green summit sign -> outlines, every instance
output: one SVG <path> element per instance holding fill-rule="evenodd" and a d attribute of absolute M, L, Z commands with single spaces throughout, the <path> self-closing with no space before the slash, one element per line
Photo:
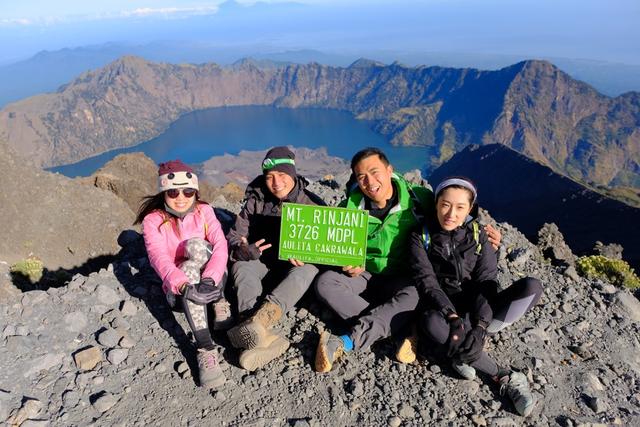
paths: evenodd
<path fill-rule="evenodd" d="M 279 254 L 279 259 L 286 260 L 293 258 L 306 263 L 322 264 L 340 266 L 365 266 L 368 218 L 368 212 L 364 210 L 308 205 L 289 203 L 284 203 L 282 209 Z"/>

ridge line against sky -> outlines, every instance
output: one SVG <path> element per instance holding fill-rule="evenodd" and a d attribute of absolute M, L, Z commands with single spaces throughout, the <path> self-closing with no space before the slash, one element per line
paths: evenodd
<path fill-rule="evenodd" d="M 43 50 L 53 50 L 112 42 L 142 44 L 160 40 L 182 40 L 226 44 L 262 44 L 287 49 L 312 49 L 334 52 L 349 50 L 355 52 L 374 48 L 400 51 L 449 52 L 519 55 L 532 58 L 554 57 L 581 58 L 640 65 L 640 1 L 636 0 L 395 0 L 270 0 L 257 2 L 252 0 L 117 0 L 109 1 L 63 0 L 53 2 L 45 0 L 22 0 L 0 2 L 0 62 L 23 59 Z"/>

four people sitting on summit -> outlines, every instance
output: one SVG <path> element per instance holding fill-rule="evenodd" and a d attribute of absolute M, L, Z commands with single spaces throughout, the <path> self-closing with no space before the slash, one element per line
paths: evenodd
<path fill-rule="evenodd" d="M 266 153 L 260 174 L 247 187 L 242 209 L 226 239 L 210 205 L 199 200 L 197 177 L 192 169 L 177 160 L 160 165 L 158 194 L 148 197 L 139 210 L 137 221 L 142 222 L 145 244 L 153 267 L 161 279 L 170 306 L 183 309 L 198 347 L 198 367 L 201 387 L 217 388 L 225 382 L 209 329 L 228 328 L 231 319 L 229 305 L 224 295 L 229 260 L 231 288 L 226 291 L 238 322 L 226 332 L 231 345 L 240 350 L 239 366 L 250 371 L 263 367 L 288 349 L 289 341 L 272 329 L 312 286 L 312 295 L 336 313 L 342 323 L 320 334 L 315 359 L 315 370 L 328 373 L 343 354 L 367 350 L 376 340 L 391 337 L 398 343 L 397 360 L 409 364 L 416 359 L 417 339 L 466 379 L 474 379 L 478 370 L 492 380 L 510 397 L 518 414 L 528 417 L 535 404 L 525 375 L 497 364 L 484 350 L 487 337 L 514 323 L 536 304 L 544 291 L 539 280 L 525 277 L 502 291 L 497 281 L 496 251 L 502 236 L 492 226 L 480 227 L 476 218 L 478 190 L 467 177 L 450 177 L 437 186 L 435 193 L 423 186 L 411 184 L 395 173 L 383 151 L 369 147 L 356 153 L 351 162 L 352 176 L 340 207 L 365 210 L 369 215 L 365 264 L 338 268 L 304 263 L 296 259 L 278 260 L 282 204 L 288 202 L 324 206 L 322 199 L 307 189 L 308 181 L 296 173 L 295 154 L 286 147 L 275 147 Z M 208 320 L 207 305 L 213 308 L 214 319 Z"/>

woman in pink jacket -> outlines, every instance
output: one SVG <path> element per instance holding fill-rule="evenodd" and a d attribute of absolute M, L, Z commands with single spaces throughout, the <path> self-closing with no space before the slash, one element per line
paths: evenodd
<path fill-rule="evenodd" d="M 139 210 L 136 223 L 142 223 L 144 240 L 150 263 L 162 281 L 162 287 L 172 308 L 181 306 L 192 330 L 198 349 L 197 356 L 200 386 L 210 388 L 220 387 L 226 380 L 218 361 L 217 351 L 210 332 L 207 305 L 212 303 L 215 317 L 214 329 L 230 319 L 229 303 L 222 297 L 227 275 L 226 267 L 228 258 L 227 243 L 220 225 L 211 206 L 199 199 L 198 179 L 191 168 L 179 160 L 159 164 L 159 193 L 145 198 Z"/>

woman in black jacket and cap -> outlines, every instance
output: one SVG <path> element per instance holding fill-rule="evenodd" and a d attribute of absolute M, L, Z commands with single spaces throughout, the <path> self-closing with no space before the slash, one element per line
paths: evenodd
<path fill-rule="evenodd" d="M 435 190 L 437 223 L 427 224 L 422 233 L 414 232 L 411 237 L 412 267 L 415 281 L 426 309 L 420 319 L 420 328 L 429 340 L 440 346 L 452 360 L 453 368 L 465 379 L 474 379 L 477 370 L 491 376 L 511 398 L 518 413 L 526 417 L 532 412 L 535 403 L 525 375 L 500 367 L 483 349 L 487 334 L 497 332 L 520 318 L 536 304 L 543 292 L 541 283 L 535 278 L 522 278 L 501 292 L 497 279 L 497 263 L 496 254 L 473 214 L 477 213 L 477 190 L 469 178 L 453 177 L 445 180 Z"/>

